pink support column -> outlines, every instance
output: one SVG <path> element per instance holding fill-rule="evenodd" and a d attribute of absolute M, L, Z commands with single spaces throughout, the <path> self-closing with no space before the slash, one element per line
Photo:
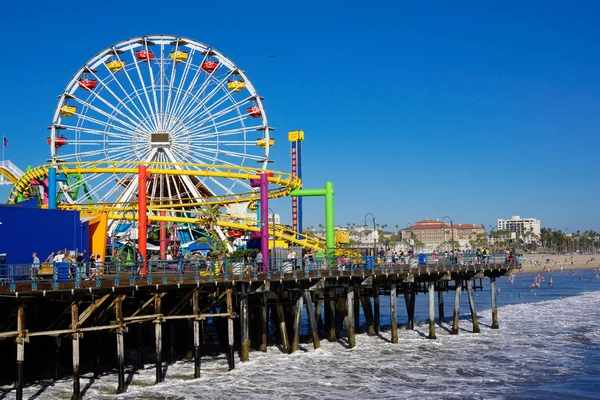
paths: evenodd
<path fill-rule="evenodd" d="M 138 168 L 138 250 L 142 257 L 143 265 L 141 274 L 146 276 L 147 272 L 147 219 L 146 196 L 147 177 L 149 176 L 146 170 L 146 166 L 140 165 Z"/>
<path fill-rule="evenodd" d="M 269 233 L 268 210 L 269 209 L 268 202 L 268 173 L 260 173 L 260 197 L 261 219 L 261 250 L 263 261 L 263 272 L 267 272 L 269 263 Z"/>
<path fill-rule="evenodd" d="M 160 244 L 159 242 L 160 252 L 160 258 L 164 260 L 166 257 L 167 243 L 167 239 L 166 222 L 164 221 L 160 221 L 159 226 L 159 236 Z M 163 211 L 160 211 L 160 216 L 165 216 L 167 212 Z"/>

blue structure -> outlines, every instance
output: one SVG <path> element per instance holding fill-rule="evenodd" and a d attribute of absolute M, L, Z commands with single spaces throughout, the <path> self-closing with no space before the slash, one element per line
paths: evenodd
<path fill-rule="evenodd" d="M 6 264 L 30 264 L 32 260 L 32 253 L 36 252 L 42 263 L 51 252 L 61 250 L 82 252 L 86 250 L 86 258 L 89 254 L 89 224 L 85 221 L 81 221 L 79 211 L 53 210 L 27 207 L 20 204 L 13 205 L 0 205 L 0 253 L 6 253 Z"/>

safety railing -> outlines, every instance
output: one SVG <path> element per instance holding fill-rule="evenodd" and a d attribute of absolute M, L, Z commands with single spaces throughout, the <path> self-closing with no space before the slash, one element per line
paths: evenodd
<path fill-rule="evenodd" d="M 64 287 L 75 288 L 90 287 L 177 283 L 207 281 L 254 280 L 313 277 L 340 275 L 359 275 L 385 273 L 410 273 L 489 270 L 499 268 L 519 268 L 518 262 L 512 263 L 503 255 L 491 255 L 484 260 L 468 254 L 454 259 L 439 256 L 437 262 L 434 257 L 375 257 L 371 256 L 323 258 L 306 257 L 293 259 L 281 258 L 267 260 L 266 266 L 259 260 L 253 259 L 211 258 L 171 260 L 149 260 L 145 263 L 129 261 L 117 262 L 84 262 L 29 264 L 16 264 L 0 265 L 0 286 L 8 286 L 11 291 L 15 291 L 18 285 L 24 285 L 23 290 L 37 290 L 40 285 L 44 284 L 44 288 L 57 289 Z"/>

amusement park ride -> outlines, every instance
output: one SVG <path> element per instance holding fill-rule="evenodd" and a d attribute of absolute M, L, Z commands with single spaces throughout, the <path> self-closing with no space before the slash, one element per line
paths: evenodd
<path fill-rule="evenodd" d="M 165 232 L 167 222 L 207 230 L 203 225 L 208 208 L 218 204 L 219 212 L 210 228 L 219 240 L 226 241 L 230 238 L 259 237 L 267 265 L 269 234 L 292 245 L 331 255 L 336 247 L 333 228 L 333 185 L 326 182 L 325 189 L 301 190 L 300 146 L 305 134 L 301 131 L 291 132 L 288 138 L 292 144 L 292 174 L 268 170 L 270 148 L 275 144 L 261 97 L 242 69 L 220 52 L 200 42 L 176 36 L 157 35 L 138 37 L 114 44 L 87 61 L 76 73 L 60 95 L 47 140 L 50 151 L 49 163 L 21 172 L 2 165 L 0 171 L 14 186 L 7 201 L 13 204 L 36 196 L 42 207 L 75 210 L 95 220 L 96 226 L 92 252 L 104 254 L 99 248 L 125 224 L 139 232 L 139 251 L 146 256 L 146 223 L 157 223 L 161 233 L 160 254 L 164 256 L 166 248 Z M 293 230 L 282 226 L 268 226 L 268 199 L 289 196 L 324 196 L 326 205 L 326 241 L 302 233 L 300 198 L 293 202 Z M 192 235 L 190 241 L 198 239 Z"/>

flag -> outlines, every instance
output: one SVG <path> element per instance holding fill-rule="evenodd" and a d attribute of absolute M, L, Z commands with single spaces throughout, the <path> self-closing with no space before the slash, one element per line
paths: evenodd
<path fill-rule="evenodd" d="M 3 143 L 4 147 L 8 147 L 8 139 L 5 137 L 3 137 Z"/>

